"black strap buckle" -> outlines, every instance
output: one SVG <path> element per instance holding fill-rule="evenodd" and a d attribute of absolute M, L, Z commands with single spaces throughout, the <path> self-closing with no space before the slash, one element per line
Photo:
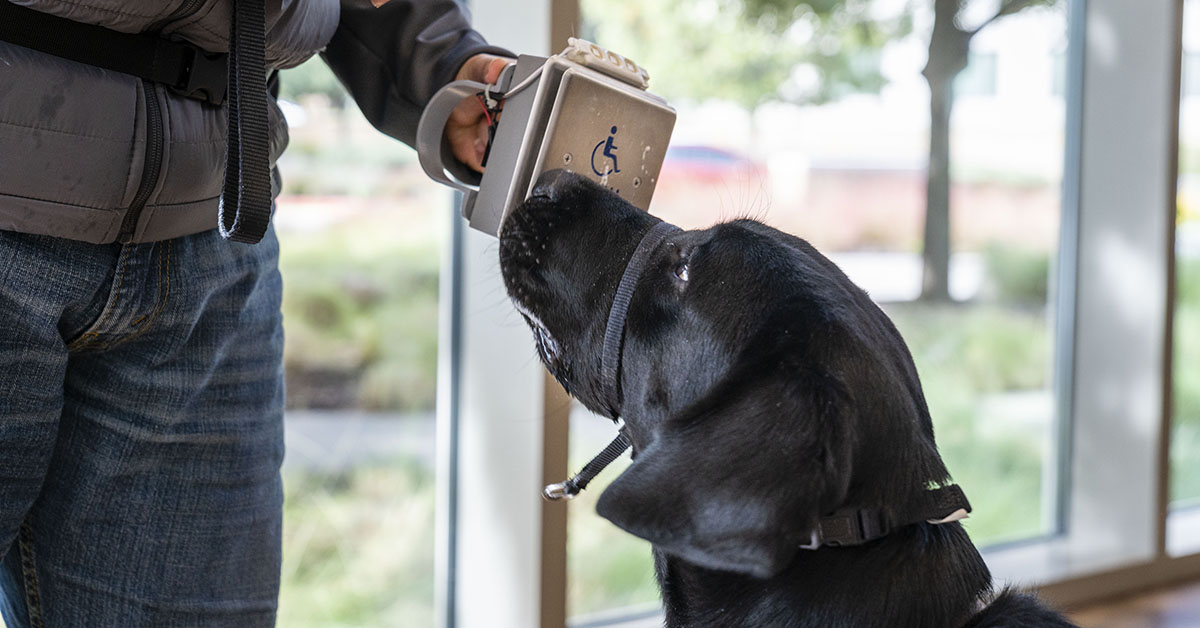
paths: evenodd
<path fill-rule="evenodd" d="M 169 88 L 185 97 L 196 99 L 217 106 L 222 104 L 227 94 L 228 82 L 227 53 L 210 53 L 193 46 L 189 46 L 184 49 L 185 61 L 178 81 Z"/>
<path fill-rule="evenodd" d="M 812 533 L 809 543 L 800 546 L 801 549 L 817 549 L 822 546 L 850 546 L 859 545 L 885 536 L 891 530 L 881 511 L 870 509 L 861 509 L 859 510 L 840 510 L 821 518 Z"/>

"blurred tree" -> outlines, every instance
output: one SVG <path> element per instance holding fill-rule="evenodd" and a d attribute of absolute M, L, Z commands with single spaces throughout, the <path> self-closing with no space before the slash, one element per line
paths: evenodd
<path fill-rule="evenodd" d="M 973 0 L 934 0 L 934 20 L 927 61 L 922 73 L 930 87 L 930 143 L 924 233 L 922 299 L 949 301 L 950 217 L 950 123 L 954 99 L 954 79 L 967 67 L 970 41 L 981 30 L 997 20 L 1034 6 L 1053 5 L 1057 0 L 987 0 L 994 6 L 983 21 L 973 26 L 964 25 L 964 14 Z"/>
<path fill-rule="evenodd" d="M 910 0 L 889 15 L 876 0 L 584 0 L 585 14 L 598 17 L 586 35 L 652 69 L 654 90 L 671 99 L 728 99 L 752 108 L 768 100 L 814 103 L 830 101 L 850 93 L 877 92 L 885 83 L 879 68 L 882 46 L 911 32 L 913 12 L 920 6 L 932 4 L 934 19 L 923 76 L 930 86 L 930 140 L 924 236 L 922 298 L 929 300 L 949 300 L 950 213 L 949 208 L 950 164 L 949 128 L 954 98 L 954 80 L 967 66 L 970 41 L 980 31 L 997 20 L 1031 7 L 1054 5 L 1058 0 Z M 966 16 L 983 15 L 983 19 L 970 26 Z"/>
<path fill-rule="evenodd" d="M 325 63 L 319 58 L 315 56 L 295 68 L 284 70 L 280 73 L 280 97 L 293 102 L 300 102 L 304 96 L 312 94 L 320 94 L 327 98 L 332 106 L 341 109 L 345 106 L 348 97 L 343 87 Z"/>
<path fill-rule="evenodd" d="M 653 91 L 673 100 L 726 99 L 751 109 L 769 100 L 811 103 L 826 102 L 851 93 L 876 92 L 886 83 L 879 70 L 880 51 L 885 43 L 908 34 L 912 20 L 906 12 L 889 18 L 878 17 L 871 0 L 678 0 L 583 0 L 584 13 L 593 17 L 582 36 L 628 56 L 650 70 Z"/>

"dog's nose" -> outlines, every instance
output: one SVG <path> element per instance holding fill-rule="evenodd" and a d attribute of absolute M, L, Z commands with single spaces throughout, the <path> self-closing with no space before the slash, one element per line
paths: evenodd
<path fill-rule="evenodd" d="M 553 169 L 545 172 L 540 175 L 534 185 L 531 196 L 536 197 L 544 197 L 554 201 L 558 200 L 558 195 L 564 185 L 569 181 L 571 174 L 566 169 Z"/>

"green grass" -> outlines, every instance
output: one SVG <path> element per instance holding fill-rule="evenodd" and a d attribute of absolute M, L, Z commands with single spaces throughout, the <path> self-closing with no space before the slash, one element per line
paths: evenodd
<path fill-rule="evenodd" d="M 614 608 L 657 604 L 660 597 L 654 576 L 650 543 L 621 530 L 595 513 L 595 503 L 606 487 L 628 467 L 629 461 L 627 455 L 613 464 L 592 482 L 588 489 L 570 502 L 568 508 L 568 615 L 576 616 Z M 570 469 L 580 469 L 595 452 L 572 453 Z"/>
<path fill-rule="evenodd" d="M 1181 260 L 1177 261 L 1177 301 L 1174 324 L 1173 414 L 1173 430 L 1171 446 L 1171 499 L 1180 503 L 1200 502 L 1200 260 Z"/>
<path fill-rule="evenodd" d="M 331 474 L 300 472 L 285 474 L 284 541 L 283 577 L 278 625 L 282 628 L 405 627 L 433 626 L 433 597 L 434 489 L 432 472 L 404 459 Z"/>

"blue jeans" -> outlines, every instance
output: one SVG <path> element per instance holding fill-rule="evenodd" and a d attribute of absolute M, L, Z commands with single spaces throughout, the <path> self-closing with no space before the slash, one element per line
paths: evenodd
<path fill-rule="evenodd" d="M 282 336 L 277 242 L 272 231 L 259 245 L 230 244 L 213 231 L 156 243 L 98 245 L 0 230 L 0 611 L 9 628 L 220 626 L 273 626 L 279 585 L 281 550 L 283 426 Z"/>

